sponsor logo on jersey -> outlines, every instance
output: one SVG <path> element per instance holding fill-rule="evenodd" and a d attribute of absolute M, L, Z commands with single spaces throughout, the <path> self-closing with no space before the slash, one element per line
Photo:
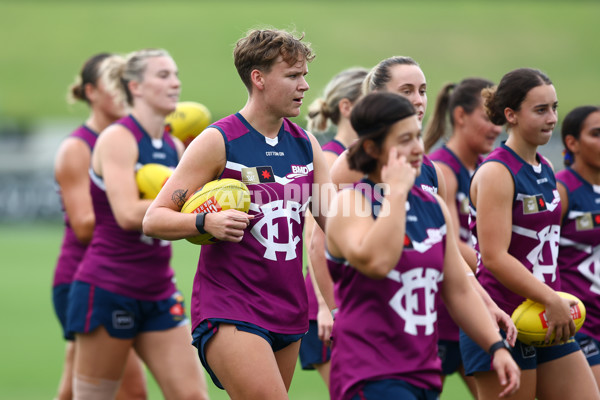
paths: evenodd
<path fill-rule="evenodd" d="M 242 182 L 247 185 L 249 184 L 270 183 L 275 182 L 275 176 L 273 170 L 271 166 L 262 166 L 260 167 L 246 168 L 242 168 L 241 172 L 242 176 Z"/>
<path fill-rule="evenodd" d="M 523 214 L 532 214 L 540 212 L 546 211 L 547 209 L 546 203 L 542 195 L 537 195 L 533 196 L 525 196 L 523 199 Z"/>
<path fill-rule="evenodd" d="M 264 153 L 266 154 L 264 155 L 269 156 L 278 156 L 282 157 L 285 156 L 285 153 L 280 151 L 268 151 Z"/>
<path fill-rule="evenodd" d="M 309 174 L 309 170 L 308 166 L 304 165 L 291 165 L 291 173 L 286 174 L 286 178 L 291 179 L 293 179 L 301 177 L 306 176 Z"/>
<path fill-rule="evenodd" d="M 595 224 L 593 218 L 592 213 L 588 212 L 577 217 L 575 223 L 576 221 L 576 230 L 579 231 L 584 231 L 594 229 Z"/>
<path fill-rule="evenodd" d="M 437 188 L 433 186 L 424 184 L 421 184 L 421 189 L 432 194 L 437 194 Z"/>

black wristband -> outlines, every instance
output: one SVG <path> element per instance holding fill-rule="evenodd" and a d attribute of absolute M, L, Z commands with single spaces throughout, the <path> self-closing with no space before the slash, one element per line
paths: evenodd
<path fill-rule="evenodd" d="M 503 339 L 491 345 L 488 351 L 488 353 L 492 358 L 496 351 L 502 348 L 503 348 L 507 349 L 510 353 L 511 349 L 511 348 L 508 342 L 504 339 Z"/>
<path fill-rule="evenodd" d="M 207 233 L 204 228 L 205 218 L 206 212 L 201 212 L 203 213 L 199 213 L 196 215 L 196 219 L 195 226 L 199 233 L 203 234 Z"/>

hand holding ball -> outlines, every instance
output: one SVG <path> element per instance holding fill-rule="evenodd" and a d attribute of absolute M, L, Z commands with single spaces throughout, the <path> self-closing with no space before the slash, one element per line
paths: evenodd
<path fill-rule="evenodd" d="M 248 213 L 250 206 L 250 194 L 248 189 L 244 183 L 234 179 L 222 179 L 209 182 L 191 196 L 182 207 L 181 212 L 194 214 L 218 212 L 230 209 L 234 209 Z M 217 243 L 218 239 L 214 238 L 210 233 L 206 233 L 185 239 L 192 243 L 201 245 Z"/>
<path fill-rule="evenodd" d="M 518 339 L 525 344 L 540 347 L 550 346 L 544 342 L 548 327 L 544 305 L 527 299 L 515 309 L 511 317 L 517 329 L 518 335 Z M 576 327 L 576 331 L 579 331 L 585 320 L 586 314 L 586 310 L 584 304 L 576 297 L 570 294 L 563 292 L 557 292 L 558 295 L 564 298 L 572 300 L 577 300 L 579 303 L 571 307 L 571 315 Z M 554 340 L 555 335 L 553 332 L 550 343 Z"/>

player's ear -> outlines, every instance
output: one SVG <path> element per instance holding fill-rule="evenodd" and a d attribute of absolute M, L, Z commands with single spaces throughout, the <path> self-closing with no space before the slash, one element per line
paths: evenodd
<path fill-rule="evenodd" d="M 579 141 L 572 135 L 566 135 L 565 138 L 565 145 L 568 150 L 572 153 L 575 154 L 579 152 Z"/>
<path fill-rule="evenodd" d="M 371 158 L 376 159 L 378 158 L 380 154 L 380 150 L 374 141 L 370 139 L 368 139 L 363 142 L 362 147 L 363 145 L 363 149 Z"/>
<path fill-rule="evenodd" d="M 264 84 L 264 75 L 260 70 L 256 69 L 255 69 L 251 72 L 250 76 L 252 84 L 259 90 L 264 90 L 265 85 Z"/>
<path fill-rule="evenodd" d="M 352 103 L 349 99 L 346 98 L 342 98 L 338 104 L 338 107 L 341 115 L 345 118 L 349 119 L 352 109 L 353 104 Z"/>
<path fill-rule="evenodd" d="M 512 125 L 516 125 L 517 121 L 517 119 L 516 112 L 512 109 L 508 107 L 506 107 L 504 111 L 504 114 L 507 121 L 509 123 Z"/>

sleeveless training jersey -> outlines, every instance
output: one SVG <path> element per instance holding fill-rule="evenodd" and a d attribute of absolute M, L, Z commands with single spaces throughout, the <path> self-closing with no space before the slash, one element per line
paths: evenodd
<path fill-rule="evenodd" d="M 328 254 L 328 264 L 331 275 L 336 285 L 336 302 L 339 307 L 332 333 L 331 397 L 335 400 L 350 399 L 366 381 L 389 379 L 398 379 L 422 388 L 441 391 L 441 362 L 438 356 L 437 308 L 441 301 L 440 293 L 443 271 L 446 237 L 446 226 L 442 211 L 434 196 L 414 185 L 407 199 L 406 234 L 404 240 L 404 249 L 397 265 L 384 280 L 374 280 L 362 274 L 342 259 L 337 259 Z M 371 202 L 375 219 L 383 196 L 371 182 L 366 179 L 355 185 L 354 189 L 363 193 Z"/>
<path fill-rule="evenodd" d="M 305 210 L 309 203 L 314 179 L 312 146 L 307 133 L 297 125 L 285 118 L 276 139 L 267 138 L 253 128 L 239 112 L 218 121 L 210 126 L 220 131 L 225 142 L 226 160 L 225 168 L 220 178 L 233 178 L 246 183 L 251 195 L 251 206 L 249 214 L 254 216 L 240 243 L 222 241 L 202 248 L 194 282 L 191 307 L 193 330 L 206 318 L 223 318 L 249 322 L 276 333 L 289 334 L 301 334 L 308 330 L 308 306 L 303 274 L 303 230 Z"/>
<path fill-rule="evenodd" d="M 423 155 L 423 161 L 420 173 L 415 180 L 415 186 L 419 187 L 427 192 L 437 194 L 438 192 L 438 180 L 437 173 L 431 159 L 427 155 Z"/>
<path fill-rule="evenodd" d="M 444 145 L 429 155 L 431 160 L 443 163 L 451 169 L 456 177 L 457 187 L 455 202 L 459 220 L 459 234 L 460 240 L 471 245 L 471 233 L 469 227 L 469 194 L 470 182 L 472 174 L 449 148 Z M 441 340 L 459 341 L 459 329 L 455 322 L 453 321 L 444 304 L 442 303 L 438 311 L 438 315 L 440 338 Z M 484 158 L 479 157 L 477 164 L 478 166 Z"/>
<path fill-rule="evenodd" d="M 307 272 L 305 280 L 305 284 L 308 297 L 308 306 L 309 320 L 317 320 L 318 308 L 318 302 L 315 293 L 311 278 L 309 272 Z M 340 142 L 334 139 L 322 145 L 322 149 L 325 153 L 327 151 L 335 154 L 339 157 L 347 148 Z"/>
<path fill-rule="evenodd" d="M 556 188 L 555 176 L 549 164 L 541 155 L 537 154 L 538 166 L 528 164 L 503 142 L 500 147 L 494 150 L 483 162 L 498 162 L 504 165 L 512 175 L 514 187 L 512 214 L 512 234 L 508 252 L 522 263 L 535 277 L 555 290 L 559 290 L 560 282 L 557 266 L 558 244 L 560 233 L 560 197 Z M 510 315 L 517 306 L 525 299 L 503 286 L 481 262 L 478 256 L 477 278 L 499 307 Z M 477 213 L 471 202 L 471 228 L 476 242 L 475 247 L 479 253 L 476 226 Z"/>
<path fill-rule="evenodd" d="M 96 216 L 96 226 L 93 238 L 74 279 L 92 284 L 110 292 L 134 298 L 138 300 L 153 301 L 164 299 L 172 295 L 176 289 L 173 281 L 174 273 L 170 266 L 171 248 L 170 242 L 148 237 L 140 231 L 125 231 L 117 224 L 107 197 L 103 180 L 90 169 L 92 197 Z M 165 133 L 162 139 L 152 139 L 134 117 L 130 115 L 115 122 L 127 128 L 138 142 L 139 154 L 136 169 L 147 163 L 158 163 L 174 168 L 178 162 L 178 155 L 172 137 Z"/>
<path fill-rule="evenodd" d="M 591 184 L 569 167 L 556 174 L 556 178 L 564 185 L 568 193 L 568 209 L 565 215 L 561 229 L 558 263 L 561 281 L 561 290 L 576 295 L 586 307 L 587 313 L 586 320 L 580 332 L 600 341 L 600 186 Z"/>
<path fill-rule="evenodd" d="M 84 255 L 87 245 L 82 244 L 77 238 L 70 224 L 69 218 L 66 212 L 59 186 L 57 185 L 58 193 L 61 199 L 61 202 L 65 227 L 60 253 L 56 265 L 53 283 L 53 287 L 62 284 L 68 284 L 72 282 L 76 271 Z M 83 140 L 89 147 L 91 151 L 94 147 L 99 134 L 83 124 L 71 134 L 69 138 L 73 137 Z"/>

